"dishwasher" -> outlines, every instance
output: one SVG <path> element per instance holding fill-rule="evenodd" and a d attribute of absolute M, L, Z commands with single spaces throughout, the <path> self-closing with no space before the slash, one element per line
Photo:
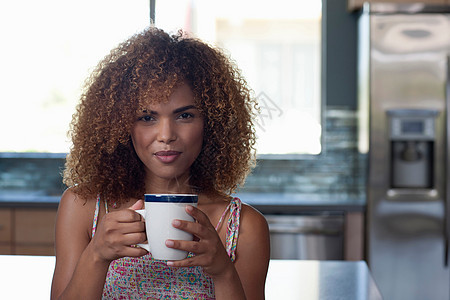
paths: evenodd
<path fill-rule="evenodd" d="M 316 214 L 314 215 L 265 215 L 267 221 L 269 226 L 271 247 L 271 259 L 290 259 L 313 260 L 344 260 L 344 214 Z"/>

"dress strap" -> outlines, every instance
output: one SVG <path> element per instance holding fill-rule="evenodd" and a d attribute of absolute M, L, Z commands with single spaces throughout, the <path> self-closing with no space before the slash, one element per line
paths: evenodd
<path fill-rule="evenodd" d="M 223 220 L 231 206 L 232 202 L 231 200 L 230 202 L 222 214 L 216 226 L 215 227 L 216 232 L 220 227 L 222 224 Z"/>
<path fill-rule="evenodd" d="M 233 262 L 235 261 L 237 241 L 238 239 L 240 219 L 241 206 L 241 202 L 239 198 L 236 197 L 231 200 L 229 204 L 223 213 L 215 229 L 217 230 L 221 225 L 225 216 L 229 209 L 230 213 L 230 216 L 227 222 L 226 241 L 226 250 L 229 256 Z"/>
<path fill-rule="evenodd" d="M 100 201 L 101 203 L 100 195 L 98 195 L 97 198 L 96 204 L 93 221 L 92 230 L 92 237 L 94 237 L 96 230 L 98 222 L 98 218 L 100 209 Z M 105 202 L 105 210 L 107 214 L 108 212 L 108 208 L 106 200 Z"/>

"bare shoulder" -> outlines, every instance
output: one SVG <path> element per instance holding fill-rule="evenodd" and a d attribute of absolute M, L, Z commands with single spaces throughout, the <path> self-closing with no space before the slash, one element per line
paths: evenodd
<path fill-rule="evenodd" d="M 95 201 L 92 199 L 89 201 L 80 196 L 74 192 L 72 188 L 67 188 L 69 189 L 65 190 L 61 198 L 58 209 L 64 211 L 68 209 L 72 211 L 73 212 L 82 212 L 80 213 L 86 212 L 92 210 L 92 213 L 94 213 L 93 209 L 95 208 Z"/>
<path fill-rule="evenodd" d="M 75 193 L 70 187 L 63 194 L 60 201 L 56 220 L 55 233 L 55 249 L 56 259 L 55 270 L 52 283 L 52 298 L 62 292 L 69 282 L 75 269 L 81 254 L 89 243 L 91 238 L 90 234 L 95 207 L 95 201 L 87 201 Z"/>
<path fill-rule="evenodd" d="M 240 233 L 246 233 L 244 231 L 252 231 L 267 232 L 268 235 L 268 225 L 266 220 L 264 216 L 257 210 L 251 206 L 244 203 L 242 203 L 241 214 L 241 226 Z"/>
<path fill-rule="evenodd" d="M 265 283 L 270 257 L 270 241 L 268 224 L 264 216 L 259 211 L 248 205 L 242 203 L 241 218 L 236 253 L 235 267 L 239 275 L 242 284 L 244 288 L 247 299 L 264 299 L 264 291 Z"/>
<path fill-rule="evenodd" d="M 270 241 L 268 224 L 264 216 L 254 208 L 244 203 L 242 205 L 240 222 L 239 233 L 239 238 L 237 251 L 242 254 L 246 253 L 250 255 L 255 254 L 255 251 L 260 253 L 260 259 L 268 259 L 270 252 Z"/>
<path fill-rule="evenodd" d="M 83 198 L 78 195 L 74 192 L 73 188 L 67 188 L 62 195 L 60 202 L 60 206 L 63 205 L 63 206 L 70 205 L 79 205 L 84 206 L 87 201 Z"/>
<path fill-rule="evenodd" d="M 87 201 L 75 193 L 69 187 L 63 194 L 60 201 L 56 220 L 55 233 L 56 267 L 55 273 L 65 277 L 66 281 L 70 277 L 82 252 L 91 239 L 92 219 L 93 221 L 95 206 L 95 200 Z"/>
<path fill-rule="evenodd" d="M 89 231 L 90 224 L 93 218 L 95 207 L 95 200 L 88 201 L 75 193 L 70 187 L 63 194 L 60 201 L 58 209 L 57 220 L 57 227 L 69 227 L 67 229 L 71 228 L 73 225 L 77 225 L 74 228 L 80 229 L 86 232 L 90 232 Z"/>

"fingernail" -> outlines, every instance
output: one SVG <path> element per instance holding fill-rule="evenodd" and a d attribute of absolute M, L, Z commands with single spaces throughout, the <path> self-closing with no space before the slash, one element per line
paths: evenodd
<path fill-rule="evenodd" d="M 172 261 L 168 261 L 165 263 L 169 266 L 173 266 L 174 264 L 174 262 Z"/>
<path fill-rule="evenodd" d="M 193 206 L 189 205 L 187 207 L 186 205 L 186 210 L 191 211 L 189 212 L 193 211 Z"/>
<path fill-rule="evenodd" d="M 172 225 L 176 227 L 180 226 L 181 224 L 181 222 L 179 220 L 175 219 L 174 221 L 173 219 Z"/>
<path fill-rule="evenodd" d="M 170 240 L 166 240 L 165 243 L 166 246 L 169 247 L 173 247 L 174 245 L 174 241 Z"/>

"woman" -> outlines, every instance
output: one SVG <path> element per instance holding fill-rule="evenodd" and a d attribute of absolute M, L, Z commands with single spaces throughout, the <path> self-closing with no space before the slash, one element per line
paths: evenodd
<path fill-rule="evenodd" d="M 181 33 L 172 37 L 157 28 L 150 28 L 120 45 L 101 62 L 90 78 L 72 123 L 72 136 L 73 146 L 67 159 L 64 181 L 70 187 L 61 197 L 56 226 L 56 264 L 52 287 L 52 298 L 69 299 L 140 299 L 144 298 L 159 299 L 263 299 L 265 279 L 269 260 L 269 237 L 267 224 L 263 216 L 249 206 L 230 196 L 244 180 L 253 165 L 255 136 L 252 120 L 252 110 L 256 106 L 244 81 L 237 70 L 221 52 L 196 39 L 186 37 Z M 194 234 L 195 241 L 166 241 L 166 246 L 188 251 L 193 254 L 181 261 L 157 261 L 143 249 L 134 245 L 146 241 L 143 220 L 134 210 L 143 208 L 142 198 L 145 193 L 195 193 L 199 195 L 198 207 L 188 207 L 187 212 L 194 217 L 196 223 L 176 220 L 172 226 Z"/>

